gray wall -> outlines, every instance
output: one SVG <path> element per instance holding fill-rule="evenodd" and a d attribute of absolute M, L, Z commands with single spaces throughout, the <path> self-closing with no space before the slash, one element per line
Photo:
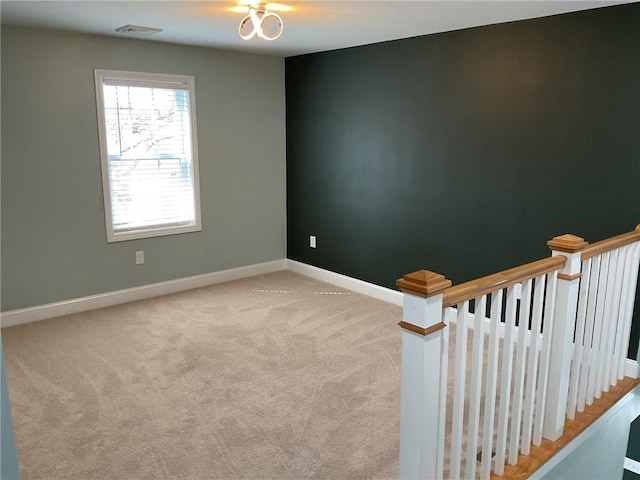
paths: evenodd
<path fill-rule="evenodd" d="M 141 40 L 123 39 L 2 26 L 2 149 L 1 212 L 2 244 L 2 311 L 6 311 L 268 261 L 285 258 L 285 129 L 284 70 L 282 58 L 173 45 Z M 196 80 L 202 222 L 202 232 L 106 244 L 94 85 L 95 68 L 194 75 Z M 145 250 L 145 265 L 135 266 L 135 250 Z"/>

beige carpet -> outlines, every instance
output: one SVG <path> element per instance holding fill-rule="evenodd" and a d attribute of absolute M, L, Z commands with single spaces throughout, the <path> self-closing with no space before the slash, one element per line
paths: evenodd
<path fill-rule="evenodd" d="M 285 271 L 134 303 L 3 329 L 2 334 L 22 480 L 167 479 L 388 479 L 397 477 L 401 330 L 397 325 L 402 316 L 401 308 Z"/>

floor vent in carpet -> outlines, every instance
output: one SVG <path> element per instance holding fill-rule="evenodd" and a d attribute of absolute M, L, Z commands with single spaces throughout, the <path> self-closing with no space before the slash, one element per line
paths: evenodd
<path fill-rule="evenodd" d="M 326 291 L 316 291 L 318 292 L 314 292 L 314 294 L 319 295 L 350 295 L 352 294 L 348 292 L 344 292 Z"/>
<path fill-rule="evenodd" d="M 265 293 L 274 294 L 291 293 L 290 291 L 280 290 L 259 289 L 258 289 L 253 289 L 252 292 L 257 293 Z"/>

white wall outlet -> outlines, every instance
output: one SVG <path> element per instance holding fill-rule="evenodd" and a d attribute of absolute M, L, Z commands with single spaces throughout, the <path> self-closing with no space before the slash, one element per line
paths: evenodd
<path fill-rule="evenodd" d="M 310 236 L 309 239 L 309 246 L 312 248 L 316 248 L 316 236 Z"/>
<path fill-rule="evenodd" d="M 136 265 L 144 264 L 144 251 L 136 251 Z"/>

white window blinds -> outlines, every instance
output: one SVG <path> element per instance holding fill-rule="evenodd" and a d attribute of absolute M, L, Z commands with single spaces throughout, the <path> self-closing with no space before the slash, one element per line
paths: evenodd
<path fill-rule="evenodd" d="M 193 77 L 96 70 L 96 82 L 104 190 L 108 241 L 116 241 L 200 230 L 198 180 L 195 132 L 194 81 Z"/>

